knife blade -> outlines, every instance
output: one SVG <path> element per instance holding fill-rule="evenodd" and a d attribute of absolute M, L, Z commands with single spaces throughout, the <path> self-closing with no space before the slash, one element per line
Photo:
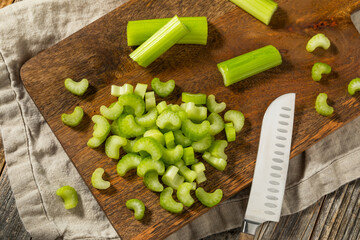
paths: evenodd
<path fill-rule="evenodd" d="M 247 234 L 254 235 L 258 226 L 267 221 L 273 221 L 278 222 L 280 217 L 287 176 L 288 165 L 289 161 L 291 145 L 295 105 L 295 93 L 291 93 L 280 96 L 270 104 L 265 113 L 263 119 L 255 168 L 250 194 L 243 224 L 242 232 Z M 249 239 L 249 236 L 245 237 L 244 236 L 239 239 Z"/>
<path fill-rule="evenodd" d="M 351 14 L 351 19 L 354 25 L 360 34 L 360 10 L 357 11 Z"/>

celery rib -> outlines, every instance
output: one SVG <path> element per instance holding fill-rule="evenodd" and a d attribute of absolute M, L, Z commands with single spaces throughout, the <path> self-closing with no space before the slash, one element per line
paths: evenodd
<path fill-rule="evenodd" d="M 129 55 L 133 60 L 143 67 L 147 67 L 150 64 L 170 48 L 175 44 L 189 32 L 185 25 L 181 22 L 177 16 L 174 16 L 171 20 L 155 33 L 135 50 Z"/>

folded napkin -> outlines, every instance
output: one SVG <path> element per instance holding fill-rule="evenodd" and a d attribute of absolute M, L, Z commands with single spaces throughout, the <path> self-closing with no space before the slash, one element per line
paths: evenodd
<path fill-rule="evenodd" d="M 27 0 L 11 5 L 0 10 L 0 126 L 9 178 L 20 216 L 26 229 L 34 239 L 55 239 L 59 237 L 66 239 L 120 239 L 54 135 L 46 123 L 23 86 L 19 74 L 21 66 L 28 60 L 43 50 L 51 46 L 125 2 L 127 0 L 108 0 L 104 1 L 92 0 Z M 290 161 L 288 179 L 282 214 L 290 214 L 302 210 L 315 202 L 324 195 L 333 191 L 342 185 L 360 176 L 360 133 L 360 117 Z M 173 234 L 167 239 L 197 239 L 240 226 L 246 205 L 248 190 L 240 193 L 219 205 Z M 62 201 L 54 192 L 63 185 L 72 185 L 79 194 L 79 204 L 74 210 L 64 210 Z"/>

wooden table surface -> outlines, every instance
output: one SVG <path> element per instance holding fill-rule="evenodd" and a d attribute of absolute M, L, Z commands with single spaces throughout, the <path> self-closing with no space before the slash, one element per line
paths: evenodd
<path fill-rule="evenodd" d="M 288 239 L 341 239 L 350 240 L 360 239 L 360 180 L 356 180 L 339 188 L 338 190 L 323 197 L 313 205 L 298 213 L 289 216 L 281 217 L 280 223 L 267 223 L 263 224 L 255 239 L 275 239 L 279 240 Z M 17 211 L 14 198 L 7 175 L 5 159 L 1 138 L 0 135 L 0 239 L 32 239 L 24 228 Z M 236 239 L 241 229 L 234 229 L 208 237 L 205 240 Z M 0 8 L 17 1 L 11 0 L 0 0 Z"/>

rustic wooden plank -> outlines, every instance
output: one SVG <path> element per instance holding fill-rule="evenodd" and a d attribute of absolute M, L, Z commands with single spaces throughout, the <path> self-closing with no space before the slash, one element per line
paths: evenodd
<path fill-rule="evenodd" d="M 357 185 L 354 196 L 353 197 L 354 203 L 353 210 L 347 214 L 349 218 L 348 223 L 346 226 L 344 234 L 340 235 L 339 235 L 341 239 L 347 240 L 348 239 L 359 239 L 358 237 L 360 233 L 360 180 L 357 180 Z"/>
<path fill-rule="evenodd" d="M 209 167 L 207 187 L 210 191 L 220 187 L 224 190 L 224 200 L 234 194 L 250 183 L 253 172 L 262 116 L 270 102 L 280 95 L 289 92 L 297 92 L 297 104 L 292 155 L 299 153 L 309 146 L 336 129 L 342 126 L 360 113 L 360 102 L 347 94 L 344 87 L 357 70 L 354 66 L 360 58 L 359 39 L 356 31 L 348 19 L 350 11 L 358 4 L 354 0 L 343 3 L 336 1 L 279 1 L 286 16 L 278 20 L 278 26 L 274 25 L 270 28 L 262 24 L 236 7 L 228 1 L 218 0 L 212 2 L 188 0 L 184 1 L 176 0 L 171 2 L 163 0 L 155 1 L 134 0 L 124 5 L 50 49 L 44 51 L 24 65 L 22 69 L 22 79 L 30 94 L 109 218 L 121 235 L 126 238 L 147 236 L 161 238 L 208 210 L 197 203 L 188 211 L 176 216 L 167 213 L 158 206 L 157 194 L 147 192 L 140 180 L 131 175 L 131 180 L 119 178 L 115 172 L 116 162 L 108 160 L 102 151 L 91 150 L 86 147 L 86 141 L 90 138 L 92 125 L 89 119 L 75 131 L 63 125 L 59 120 L 59 115 L 80 104 L 90 116 L 98 112 L 99 106 L 103 104 L 108 105 L 113 99 L 109 97 L 110 84 L 134 83 L 139 82 L 148 83 L 155 76 L 165 79 L 174 78 L 181 90 L 215 94 L 220 100 L 228 103 L 228 107 L 242 110 L 247 120 L 239 141 L 232 143 L 227 152 L 230 160 L 228 167 L 222 174 Z M 206 15 L 209 20 L 209 44 L 205 46 L 176 46 L 169 51 L 145 70 L 129 60 L 128 54 L 133 50 L 126 46 L 125 31 L 126 21 L 143 18 L 168 17 L 175 14 L 181 15 Z M 283 54 L 284 62 L 281 66 L 241 82 L 229 88 L 224 88 L 220 74 L 216 67 L 216 63 L 268 44 L 274 44 Z M 124 208 L 124 202 L 135 195 L 149 203 L 149 210 L 156 213 L 143 224 L 134 222 L 130 214 L 119 214 Z M 87 77 L 94 88 L 83 98 L 75 98 L 63 88 L 63 81 L 67 76 L 76 79 Z M 328 51 L 318 51 L 313 54 L 307 53 L 304 48 L 309 37 L 318 32 L 319 28 L 332 39 L 333 47 Z M 321 84 L 313 82 L 308 75 L 314 61 L 320 59 L 329 63 L 337 72 L 331 75 Z M 329 118 L 320 117 L 313 108 L 315 98 L 320 91 L 328 93 L 337 113 Z M 90 178 L 95 166 L 103 167 L 109 175 L 113 188 L 108 191 L 99 191 L 91 187 Z M 179 102 L 179 91 L 169 98 L 170 103 Z M 59 92 L 55 95 L 48 92 Z M 335 19 L 330 21 L 329 16 Z"/>
<path fill-rule="evenodd" d="M 13 3 L 15 1 L 13 0 L 0 0 L 0 8 L 2 8 Z"/>
<path fill-rule="evenodd" d="M 5 158 L 3 146 L 2 141 L 1 134 L 0 136 L 0 175 L 2 174 L 5 164 Z"/>
<path fill-rule="evenodd" d="M 317 201 L 318 202 L 313 205 L 313 211 L 312 211 L 310 220 L 307 226 L 305 225 L 303 230 L 299 231 L 302 232 L 302 236 L 298 238 L 295 239 L 299 239 L 306 240 L 310 239 L 311 234 L 316 224 L 316 221 L 320 212 L 321 208 L 322 205 L 325 197 L 322 197 L 321 199 Z M 297 234 L 298 236 L 300 235 L 298 234 Z"/>
<path fill-rule="evenodd" d="M 20 218 L 16 206 L 15 199 L 11 190 L 10 184 L 6 172 L 6 168 L 0 176 L 0 239 L 9 239 L 26 240 L 30 239 L 30 234 L 26 231 Z"/>

